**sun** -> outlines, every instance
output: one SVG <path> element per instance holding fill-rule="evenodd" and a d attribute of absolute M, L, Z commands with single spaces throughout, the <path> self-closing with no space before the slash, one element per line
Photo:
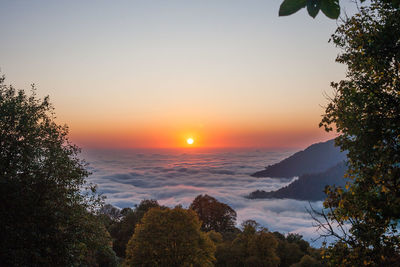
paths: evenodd
<path fill-rule="evenodd" d="M 189 138 L 186 140 L 187 144 L 192 145 L 194 143 L 194 139 L 193 138 Z"/>

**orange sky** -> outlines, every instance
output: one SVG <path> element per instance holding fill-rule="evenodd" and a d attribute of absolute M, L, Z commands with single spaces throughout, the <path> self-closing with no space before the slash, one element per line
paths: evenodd
<path fill-rule="evenodd" d="M 260 147 L 283 148 L 301 148 L 317 141 L 322 141 L 333 137 L 317 127 L 318 121 L 300 123 L 296 123 L 295 118 L 291 122 L 287 122 L 287 125 L 271 124 L 270 127 L 263 125 L 253 125 L 245 123 L 234 125 L 223 124 L 205 125 L 190 125 L 186 124 L 173 126 L 165 124 L 156 124 L 140 128 L 134 125 L 122 125 L 110 124 L 109 127 L 102 127 L 94 128 L 92 124 L 87 127 L 75 127 L 76 131 L 72 130 L 70 135 L 73 141 L 81 146 L 88 147 L 119 148 L 144 148 L 148 147 L 155 148 L 169 148 L 184 147 L 188 148 L 205 147 Z M 194 139 L 194 145 L 188 145 L 186 141 L 189 137 Z"/>
<path fill-rule="evenodd" d="M 0 45 L 0 67 L 8 82 L 19 88 L 29 88 L 30 83 L 36 83 L 40 96 L 49 95 L 56 109 L 57 121 L 69 125 L 72 141 L 83 147 L 187 147 L 185 140 L 190 137 L 195 139 L 194 147 L 301 147 L 331 138 L 318 125 L 327 102 L 324 93 L 331 94 L 330 82 L 344 78 L 345 68 L 333 61 L 339 51 L 327 40 L 338 24 L 322 15 L 313 20 L 304 10 L 288 17 L 277 17 L 281 0 L 219 1 L 121 1 L 115 4 L 110 1 L 69 1 L 57 2 L 45 0 L 40 1 L 7 1 L 0 10 L 0 34 L 2 38 Z"/>

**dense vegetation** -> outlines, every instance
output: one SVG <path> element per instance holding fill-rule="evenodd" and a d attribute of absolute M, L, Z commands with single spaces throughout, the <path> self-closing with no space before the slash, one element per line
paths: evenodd
<path fill-rule="evenodd" d="M 346 186 L 347 191 L 340 187 L 333 186 L 325 190 L 328 196 L 323 205 L 329 211 L 315 212 L 315 219 L 322 232 L 321 237 L 335 237 L 336 241 L 327 246 L 324 252 L 329 264 L 335 266 L 398 266 L 400 261 L 400 237 L 398 232 L 400 219 L 400 69 L 400 0 L 372 0 L 369 4 L 358 8 L 358 13 L 350 17 L 344 17 L 331 40 L 338 47 L 342 49 L 342 53 L 338 55 L 336 61 L 347 66 L 346 79 L 339 82 L 333 82 L 334 94 L 331 98 L 320 126 L 329 132 L 335 130 L 339 135 L 334 142 L 344 151 L 348 151 L 348 170 L 346 175 L 351 181 Z M 285 0 L 281 6 L 280 15 L 289 15 L 307 6 L 309 14 L 315 17 L 320 8 L 328 17 L 338 18 L 340 12 L 327 14 L 321 5 L 330 3 L 339 8 L 339 0 Z"/>
<path fill-rule="evenodd" d="M 286 235 L 276 232 L 271 232 L 251 220 L 243 222 L 240 228 L 235 227 L 236 213 L 232 214 L 233 209 L 227 205 L 207 195 L 198 195 L 192 203 L 192 207 L 203 201 L 210 204 L 203 206 L 202 210 L 184 209 L 179 206 L 172 209 L 161 206 L 154 200 L 144 200 L 134 209 L 127 208 L 120 210 L 109 205 L 102 212 L 103 221 L 107 221 L 107 228 L 110 232 L 114 244 L 120 244 L 120 246 L 114 246 L 118 255 L 121 250 L 126 251 L 126 255 L 121 257 L 120 261 L 127 266 L 187 266 L 191 264 L 195 266 L 295 266 L 322 266 L 321 250 L 313 248 L 299 234 L 290 234 Z M 200 213 L 209 215 L 206 222 L 199 220 Z M 216 229 L 222 223 L 226 223 L 232 227 Z M 130 229 L 130 232 L 122 236 L 123 229 Z M 147 212 L 143 215 L 143 207 L 150 207 Z M 143 217 L 138 222 L 127 218 L 138 218 Z M 220 216 L 220 214 L 226 214 L 227 210 L 232 216 Z"/>
<path fill-rule="evenodd" d="M 328 131 L 336 130 L 340 135 L 336 140 L 336 144 L 348 152 L 348 170 L 346 175 L 352 182 L 347 185 L 348 190 L 338 187 L 333 187 L 327 190 L 328 196 L 324 203 L 329 212 L 325 215 L 328 220 L 319 225 L 326 230 L 325 235 L 337 237 L 337 242 L 328 247 L 326 252 L 333 265 L 344 265 L 394 266 L 400 262 L 400 237 L 398 232 L 400 217 L 400 49 L 400 8 L 373 0 L 370 6 L 362 7 L 359 12 L 352 17 L 346 18 L 332 37 L 333 43 L 344 51 L 337 57 L 337 61 L 347 65 L 346 79 L 336 83 L 332 83 L 335 93 L 326 109 L 321 125 Z M 339 225 L 338 232 L 331 225 Z"/>
<path fill-rule="evenodd" d="M 322 266 L 322 260 L 319 249 L 312 248 L 299 234 L 290 234 L 286 236 L 277 232 L 271 232 L 251 220 L 243 222 L 240 228 L 235 227 L 236 217 L 236 212 L 229 206 L 208 195 L 198 195 L 187 210 L 179 206 L 172 209 L 160 205 L 154 200 L 144 200 L 133 209 L 125 208 L 121 210 L 108 204 L 101 211 L 100 216 L 107 226 L 113 241 L 113 248 L 125 266 L 185 266 L 191 264 L 195 266 L 314 266 Z M 225 223 L 228 227 L 224 228 L 218 227 Z M 203 221 L 198 219 L 202 217 L 207 219 Z M 199 203 L 203 203 L 200 210 Z"/>
<path fill-rule="evenodd" d="M 210 196 L 206 195 L 199 195 L 193 201 L 189 208 L 195 211 L 202 222 L 201 230 L 205 231 L 209 231 L 213 230 L 217 232 L 230 232 L 234 231 L 235 227 L 236 217 L 236 212 L 229 206 L 216 200 L 216 199 Z"/>
<path fill-rule="evenodd" d="M 173 209 L 165 208 L 167 209 L 153 208 L 146 213 L 139 224 L 137 225 L 134 233 L 127 245 L 125 265 L 132 266 L 213 266 L 215 249 L 215 245 L 211 240 L 206 233 L 200 230 L 201 224 L 195 212 L 192 209 L 186 210 L 180 207 L 176 207 Z"/>
<path fill-rule="evenodd" d="M 85 168 L 85 163 L 76 156 L 80 149 L 69 143 L 67 138 L 68 128 L 55 124 L 53 109 L 48 98 L 40 99 L 36 98 L 34 87 L 29 97 L 23 90 L 16 90 L 11 86 L 4 85 L 4 77 L 0 78 L 0 227 L 1 231 L 0 246 L 0 262 L 2 266 L 92 266 L 107 261 L 110 267 L 115 263 L 115 255 L 110 246 L 111 240 L 104 226 L 95 216 L 95 211 L 101 203 L 101 199 L 96 196 L 94 187 L 86 184 L 85 179 L 88 174 Z"/>

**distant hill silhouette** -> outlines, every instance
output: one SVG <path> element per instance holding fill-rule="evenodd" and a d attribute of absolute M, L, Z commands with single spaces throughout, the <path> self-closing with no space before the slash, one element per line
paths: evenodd
<path fill-rule="evenodd" d="M 296 153 L 278 163 L 269 166 L 264 170 L 252 174 L 251 176 L 256 177 L 288 178 L 305 174 L 317 173 L 322 172 L 346 159 L 346 152 L 341 152 L 339 148 L 334 146 L 334 140 L 328 140 L 330 141 L 313 144 L 304 150 Z"/>
<path fill-rule="evenodd" d="M 323 200 L 326 196 L 323 191 L 326 185 L 333 185 L 340 186 L 344 187 L 346 180 L 343 176 L 346 170 L 346 163 L 343 161 L 323 172 L 311 174 L 305 174 L 300 176 L 299 179 L 288 185 L 275 191 L 267 192 L 263 190 L 258 190 L 253 192 L 248 195 L 248 198 L 252 199 L 269 198 L 278 198 L 280 199 L 285 198 L 301 200 L 305 200 L 314 201 Z"/>

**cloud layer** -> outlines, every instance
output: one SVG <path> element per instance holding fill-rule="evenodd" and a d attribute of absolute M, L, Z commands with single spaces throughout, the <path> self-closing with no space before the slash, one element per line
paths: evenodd
<path fill-rule="evenodd" d="M 238 224 L 247 219 L 255 220 L 272 231 L 289 232 L 296 232 L 304 235 L 309 240 L 317 236 L 312 225 L 313 221 L 304 209 L 310 205 L 306 202 L 286 199 L 252 200 L 243 197 L 258 188 L 266 191 L 275 190 L 290 183 L 294 178 L 283 179 L 271 178 L 255 178 L 248 175 L 282 159 L 293 153 L 293 151 L 240 150 L 186 151 L 162 150 L 89 150 L 83 155 L 90 164 L 91 175 L 88 180 L 99 185 L 99 191 L 107 195 L 107 202 L 121 208 L 134 206 L 144 199 L 157 199 L 161 205 L 174 206 L 180 204 L 187 208 L 198 194 L 208 194 L 231 206 L 238 212 Z M 319 209 L 323 204 L 317 201 L 312 205 Z"/>

